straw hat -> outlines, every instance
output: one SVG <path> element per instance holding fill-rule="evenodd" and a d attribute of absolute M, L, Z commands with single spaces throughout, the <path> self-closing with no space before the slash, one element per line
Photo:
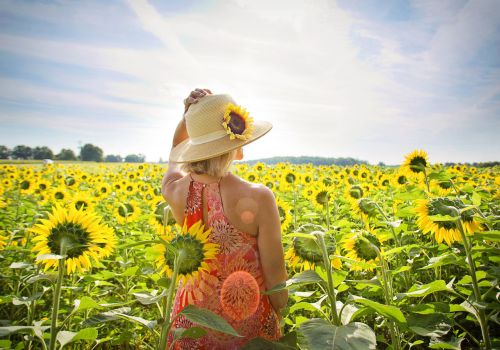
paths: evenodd
<path fill-rule="evenodd" d="M 179 163 L 199 161 L 215 157 L 236 149 L 257 140 L 271 130 L 272 124 L 265 121 L 254 121 L 246 110 L 240 106 L 227 94 L 217 94 L 203 96 L 197 103 L 191 105 L 185 115 L 186 127 L 189 138 L 180 143 L 172 149 L 169 157 L 170 161 Z"/>

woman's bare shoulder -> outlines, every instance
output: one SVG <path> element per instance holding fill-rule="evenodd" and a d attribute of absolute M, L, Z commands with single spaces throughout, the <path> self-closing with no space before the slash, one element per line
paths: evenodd
<path fill-rule="evenodd" d="M 234 183 L 234 187 L 239 195 L 240 196 L 245 196 L 250 197 L 259 202 L 266 201 L 264 202 L 275 201 L 273 191 L 263 184 L 259 183 L 255 183 L 249 182 L 235 175 L 233 178 Z"/>

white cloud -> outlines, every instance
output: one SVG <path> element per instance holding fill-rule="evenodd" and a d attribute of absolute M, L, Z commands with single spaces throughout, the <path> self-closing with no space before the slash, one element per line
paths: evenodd
<path fill-rule="evenodd" d="M 430 148 L 451 125 L 468 125 L 473 118 L 485 118 L 499 108 L 492 102 L 497 93 L 498 71 L 462 66 L 463 62 L 473 58 L 475 53 L 497 33 L 498 15 L 488 15 L 491 2 L 471 3 L 420 1 L 413 4 L 419 17 L 403 23 L 377 22 L 343 10 L 331 1 L 218 1 L 201 12 L 195 7 L 181 12 L 161 11 L 145 0 L 126 2 L 129 13 L 121 7 L 118 12 L 130 28 L 137 28 L 157 38 L 159 46 L 144 48 L 131 40 L 129 47 L 104 45 L 59 38 L 34 38 L 0 32 L 0 49 L 38 59 L 85 67 L 96 72 L 89 77 L 75 77 L 73 89 L 50 87 L 10 78 L 1 80 L 0 94 L 7 100 L 46 103 L 52 106 L 86 106 L 105 116 L 106 111 L 125 113 L 141 126 L 135 136 L 127 125 L 123 126 L 124 136 L 142 141 L 135 145 L 137 152 L 145 153 L 153 160 L 167 157 L 172 132 L 179 120 L 182 100 L 193 87 L 209 87 L 215 92 L 229 92 L 257 118 L 267 119 L 276 125 L 269 135 L 249 146 L 245 156 L 249 158 L 283 155 L 353 156 L 375 162 L 397 163 L 410 148 Z M 74 10 L 71 15 L 90 21 L 90 14 L 98 14 L 100 3 Z M 471 80 L 473 93 L 464 98 L 451 89 L 465 82 L 457 72 Z M 62 9 L 48 4 L 46 21 L 57 24 Z M 378 48 L 367 57 L 356 37 L 376 43 Z M 17 14 L 41 17 L 42 5 L 36 5 L 36 14 L 23 4 L 18 6 Z M 67 83 L 73 76 L 62 69 L 51 76 L 53 80 Z M 74 123 L 55 119 L 54 126 Z M 105 72 L 113 72 L 125 77 L 121 80 Z M 10 3 L 11 11 L 16 11 L 17 3 Z M 113 147 L 113 140 L 106 140 L 108 147 Z"/>

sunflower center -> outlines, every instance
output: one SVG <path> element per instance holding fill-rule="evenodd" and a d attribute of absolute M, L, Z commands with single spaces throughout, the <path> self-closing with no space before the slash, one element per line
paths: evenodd
<path fill-rule="evenodd" d="M 431 199 L 428 205 L 428 209 L 429 215 L 451 215 L 449 207 L 453 207 L 459 210 L 465 208 L 465 206 L 460 200 L 456 199 L 452 199 L 443 197 Z M 447 229 L 451 229 L 456 227 L 455 221 L 437 221 L 435 222 L 439 227 L 443 227 Z M 461 220 L 467 222 L 473 222 L 473 213 L 470 209 L 461 213 Z"/>
<path fill-rule="evenodd" d="M 452 187 L 452 183 L 449 181 L 442 181 L 438 183 L 439 187 L 443 189 L 450 189 Z"/>
<path fill-rule="evenodd" d="M 362 197 L 363 197 L 363 190 L 358 186 L 352 186 L 349 192 L 349 194 L 352 198 L 359 199 Z"/>
<path fill-rule="evenodd" d="M 65 196 L 63 192 L 59 191 L 58 191 L 56 192 L 55 192 L 54 196 L 57 200 L 61 200 L 64 199 Z"/>
<path fill-rule="evenodd" d="M 406 183 L 407 181 L 407 180 L 406 176 L 402 175 L 400 175 L 397 179 L 398 184 L 402 185 Z"/>
<path fill-rule="evenodd" d="M 415 156 L 414 159 L 413 157 L 409 163 L 409 166 L 412 171 L 418 173 L 418 172 L 422 172 L 425 167 L 427 166 L 427 162 L 425 158 L 420 156 Z"/>
<path fill-rule="evenodd" d="M 25 180 L 21 182 L 20 187 L 22 190 L 26 190 L 30 188 L 30 182 L 31 181 Z"/>
<path fill-rule="evenodd" d="M 366 261 L 372 260 L 377 257 L 377 252 L 373 245 L 380 249 L 380 243 L 376 237 L 368 233 L 362 233 L 361 236 L 366 239 L 362 239 L 359 237 L 355 237 L 354 249 L 358 257 Z"/>
<path fill-rule="evenodd" d="M 285 178 L 288 183 L 294 183 L 296 179 L 296 176 L 292 173 L 288 173 Z"/>
<path fill-rule="evenodd" d="M 362 198 L 358 200 L 358 206 L 361 212 L 366 215 L 371 216 L 375 215 L 377 210 L 377 206 L 376 205 L 373 201 L 366 198 Z"/>
<path fill-rule="evenodd" d="M 124 203 L 118 207 L 118 213 L 120 216 L 125 218 L 126 217 L 131 216 L 134 211 L 134 207 L 128 203 Z"/>
<path fill-rule="evenodd" d="M 48 246 L 53 254 L 60 254 L 62 245 L 63 244 L 66 251 L 66 255 L 71 258 L 80 256 L 85 250 L 90 240 L 88 231 L 86 230 L 78 223 L 64 222 L 66 223 L 60 223 L 51 230 L 48 239 Z"/>
<path fill-rule="evenodd" d="M 83 209 L 87 209 L 89 205 L 88 204 L 87 202 L 83 200 L 80 200 L 75 203 L 75 208 L 78 210 Z"/>
<path fill-rule="evenodd" d="M 321 190 L 316 194 L 315 199 L 318 204 L 324 205 L 328 202 L 329 198 L 328 192 L 324 190 Z"/>
<path fill-rule="evenodd" d="M 172 245 L 177 251 L 184 250 L 185 254 L 185 258 L 181 262 L 179 269 L 179 274 L 184 275 L 189 274 L 198 270 L 202 263 L 205 257 L 203 250 L 203 243 L 194 237 L 189 235 L 180 235 L 175 237 L 171 242 Z M 174 258 L 173 254 L 166 253 L 165 257 L 166 262 L 172 269 L 174 265 Z"/>
<path fill-rule="evenodd" d="M 230 112 L 229 115 L 230 119 L 228 123 L 228 126 L 232 133 L 242 135 L 245 130 L 246 125 L 245 121 L 243 117 L 233 112 Z"/>
<path fill-rule="evenodd" d="M 295 237 L 293 241 L 293 247 L 296 254 L 298 256 L 302 259 L 309 262 L 318 263 L 322 262 L 322 254 L 316 242 L 312 239 L 303 238 Z"/>

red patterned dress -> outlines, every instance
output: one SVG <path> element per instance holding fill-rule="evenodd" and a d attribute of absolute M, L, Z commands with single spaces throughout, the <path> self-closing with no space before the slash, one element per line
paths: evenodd
<path fill-rule="evenodd" d="M 171 318 L 175 317 L 186 305 L 193 304 L 199 307 L 208 309 L 226 319 L 237 332 L 245 337 L 236 337 L 207 329 L 208 333 L 199 339 L 183 339 L 175 342 L 174 349 L 188 349 L 192 350 L 201 349 L 214 350 L 221 349 L 239 349 L 252 338 L 261 337 L 271 340 L 277 340 L 281 335 L 278 318 L 270 303 L 268 296 L 260 294 L 260 300 L 255 312 L 243 320 L 236 320 L 222 308 L 220 298 L 222 285 L 225 279 L 235 271 L 245 271 L 252 275 L 258 283 L 260 291 L 265 291 L 265 287 L 262 269 L 260 264 L 257 238 L 239 230 L 230 223 L 225 215 L 220 192 L 220 181 L 208 184 L 195 181 L 191 178 L 185 210 L 185 217 L 188 227 L 200 220 L 203 220 L 203 196 L 206 196 L 208 220 L 208 227 L 212 228 L 210 235 L 210 242 L 219 244 L 219 251 L 216 258 L 210 264 L 210 273 L 199 274 L 198 279 L 183 286 L 181 281 L 175 297 Z M 175 322 L 172 328 L 188 328 L 194 325 L 181 315 Z M 169 336 L 169 345 L 172 338 Z"/>

